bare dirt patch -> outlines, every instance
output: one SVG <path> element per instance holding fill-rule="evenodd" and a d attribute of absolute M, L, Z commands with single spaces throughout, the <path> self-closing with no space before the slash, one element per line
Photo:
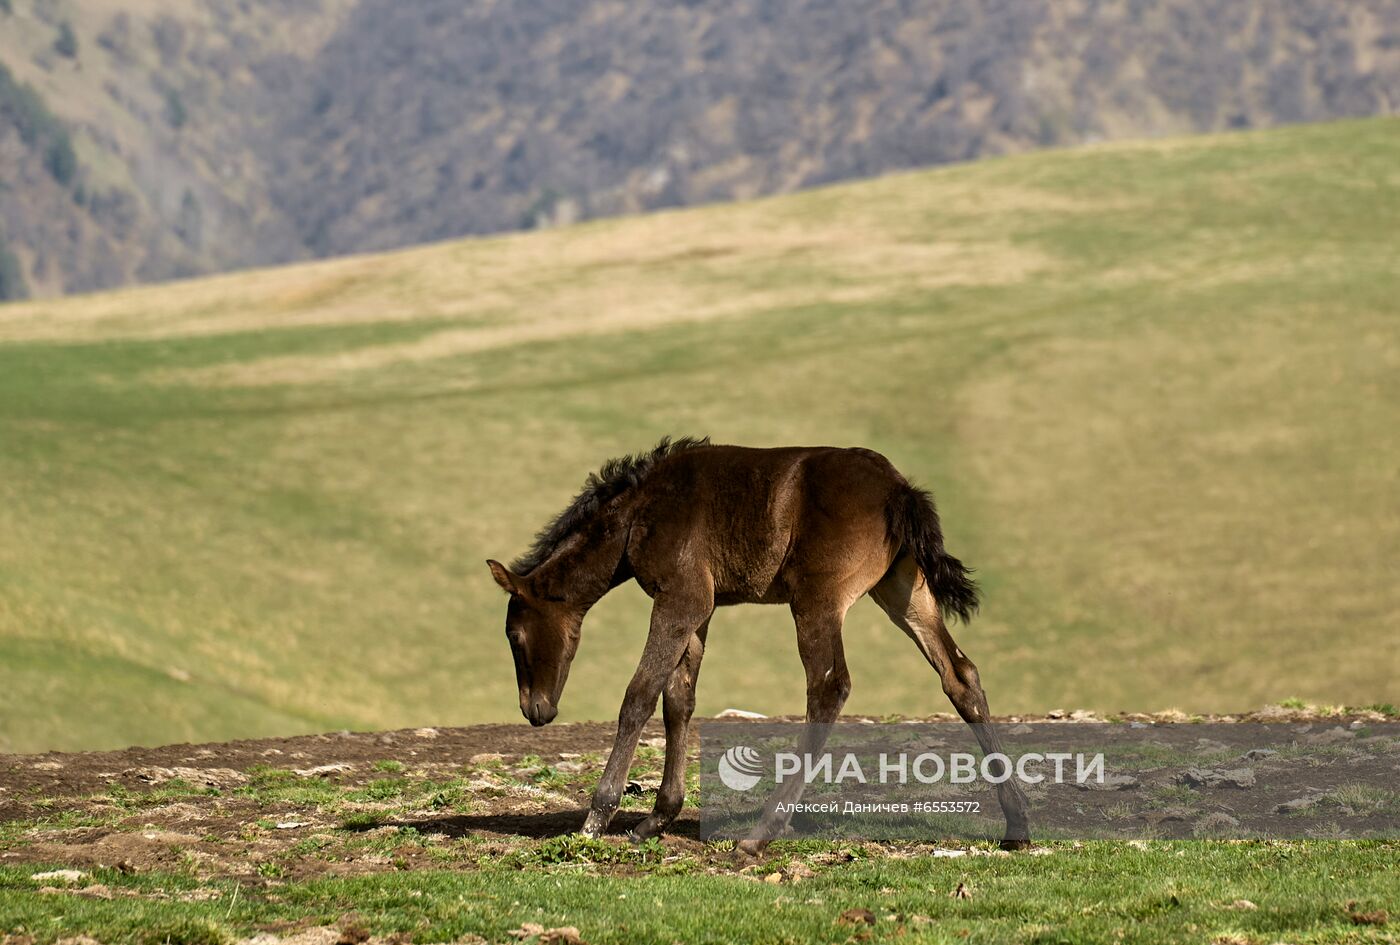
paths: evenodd
<path fill-rule="evenodd" d="M 183 872 L 202 878 L 232 877 L 272 886 L 301 878 L 420 868 L 472 869 L 485 860 L 559 858 L 609 872 L 681 860 L 697 870 L 734 868 L 726 848 L 699 842 L 697 808 L 687 806 L 662 845 L 574 845 L 574 837 L 614 735 L 611 723 L 578 723 L 535 730 L 522 724 L 338 734 L 87 753 L 0 756 L 0 865 L 37 864 L 74 869 L 114 868 L 123 872 Z M 662 761 L 662 728 L 655 721 L 646 729 L 632 774 L 634 781 L 613 828 L 620 834 L 636 824 L 653 804 Z M 1005 721 L 1095 725 L 1092 713 L 1056 711 L 1045 716 L 1012 718 Z M 1319 719 L 1304 710 L 1274 709 L 1228 720 L 1300 722 Z M 926 844 L 872 845 L 875 856 L 907 855 L 936 848 Z M 54 885 L 54 895 L 100 895 L 79 882 Z M 1383 718 L 1377 712 L 1326 716 L 1328 724 Z M 1186 722 L 1184 715 L 1132 716 L 1127 721 Z"/>
<path fill-rule="evenodd" d="M 571 834 L 578 829 L 591 785 L 614 732 L 610 724 L 584 723 L 537 731 L 521 725 L 336 734 L 203 745 L 179 745 L 105 752 L 0 757 L 0 864 L 55 863 L 80 869 L 110 867 L 126 871 L 188 871 L 204 877 L 235 876 L 277 882 L 304 876 L 474 864 L 481 855 L 506 855 L 528 840 Z M 637 770 L 659 772 L 659 726 L 647 730 Z M 631 797 L 634 808 L 620 813 L 617 827 L 624 831 L 640 819 L 642 797 Z M 677 827 L 695 845 L 696 819 L 691 811 Z"/>

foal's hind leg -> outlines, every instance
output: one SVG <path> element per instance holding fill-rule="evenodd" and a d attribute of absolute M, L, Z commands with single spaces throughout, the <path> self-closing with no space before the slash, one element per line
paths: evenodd
<path fill-rule="evenodd" d="M 904 554 L 869 594 L 894 622 L 910 636 L 928 661 L 939 674 L 944 691 L 963 719 L 972 726 L 984 754 L 1002 753 L 1000 738 L 992 722 L 987 700 L 976 668 L 951 638 L 923 575 L 911 557 Z M 1007 849 L 1024 848 L 1030 844 L 1024 793 L 1012 778 L 997 784 L 998 798 L 1008 825 L 1002 846 Z"/>
<path fill-rule="evenodd" d="M 850 691 L 851 679 L 846 663 L 841 635 L 844 618 L 849 602 L 826 601 L 795 603 L 792 608 L 797 629 L 799 652 L 807 675 L 807 721 L 797 751 L 800 756 L 817 755 L 825 745 L 831 726 L 838 718 Z M 785 829 L 791 817 L 791 805 L 799 800 L 805 785 L 801 778 L 786 779 L 765 802 L 763 815 L 748 837 L 738 843 L 739 851 L 750 856 L 756 856 Z"/>
<path fill-rule="evenodd" d="M 708 620 L 714 609 L 712 586 L 706 575 L 702 584 L 699 580 L 691 587 L 681 585 L 655 596 L 650 629 L 641 660 L 624 696 L 613 748 L 595 792 L 582 832 L 594 838 L 603 834 L 617 809 L 643 726 L 655 711 L 658 696 L 685 653 L 694 635 Z"/>
<path fill-rule="evenodd" d="M 666 742 L 664 770 L 653 813 L 632 831 L 632 839 L 640 840 L 660 834 L 667 828 L 681 810 L 684 802 L 688 728 L 695 704 L 697 681 L 708 629 L 708 619 L 692 637 L 685 653 L 670 677 L 662 694 L 662 700 Z"/>

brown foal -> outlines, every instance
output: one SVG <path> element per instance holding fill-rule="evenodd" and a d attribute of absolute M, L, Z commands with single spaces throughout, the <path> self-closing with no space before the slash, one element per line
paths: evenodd
<path fill-rule="evenodd" d="M 944 616 L 968 619 L 977 606 L 977 589 L 961 562 L 947 553 L 931 496 L 910 484 L 882 455 L 869 450 L 824 447 L 755 449 L 686 439 L 662 442 L 652 451 L 607 462 L 565 511 L 538 536 L 532 549 L 509 568 L 489 560 L 495 581 L 510 595 L 506 631 L 513 652 L 522 713 L 537 727 L 554 720 L 586 612 L 612 588 L 633 578 L 653 600 L 649 636 L 621 707 L 615 741 L 582 831 L 602 835 L 617 809 L 642 728 L 662 698 L 666 743 L 664 771 L 654 810 L 633 832 L 639 838 L 657 835 L 671 823 L 683 804 L 687 733 L 708 626 L 714 607 L 742 603 L 788 604 L 793 614 L 807 681 L 807 718 L 815 734 L 805 748 L 819 750 L 827 725 L 836 721 L 851 687 L 841 639 L 844 616 L 854 602 L 867 593 L 912 640 L 940 677 L 944 691 L 987 753 L 1002 751 L 976 668 L 950 637 Z M 1003 847 L 1029 845 L 1025 798 L 1012 779 L 997 785 L 1007 827 Z M 771 822 L 740 847 L 756 854 L 781 827 Z"/>

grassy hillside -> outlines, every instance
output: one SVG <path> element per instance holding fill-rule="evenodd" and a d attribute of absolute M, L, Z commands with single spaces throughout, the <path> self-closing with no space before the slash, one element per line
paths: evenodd
<path fill-rule="evenodd" d="M 664 433 L 707 432 L 721 442 L 868 444 L 937 492 L 953 550 L 979 569 L 987 605 L 959 642 L 980 663 L 995 711 L 1071 706 L 1229 711 L 1288 696 L 1335 702 L 1396 701 L 1400 661 L 1400 521 L 1394 514 L 1400 467 L 1400 123 L 1382 120 L 1008 158 L 766 200 L 0 309 L 0 751 L 516 718 L 501 598 L 481 560 L 514 555 L 604 457 L 646 446 Z M 803 683 L 786 611 L 749 606 L 718 615 L 700 688 L 701 713 L 736 705 L 770 713 L 801 710 Z M 870 602 L 857 604 L 847 626 L 856 711 L 922 713 L 946 708 L 932 675 Z M 589 619 L 561 716 L 611 717 L 640 649 L 648 601 L 634 585 L 605 600 Z"/>

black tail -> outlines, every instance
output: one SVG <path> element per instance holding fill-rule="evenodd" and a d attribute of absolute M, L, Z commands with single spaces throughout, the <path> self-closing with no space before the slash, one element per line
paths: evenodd
<path fill-rule="evenodd" d="M 944 617 L 956 616 L 966 624 L 979 607 L 978 588 L 968 568 L 945 550 L 939 517 L 932 496 L 926 491 L 907 484 L 892 500 L 889 509 L 889 527 L 892 536 L 896 538 L 910 551 L 928 583 Z"/>

